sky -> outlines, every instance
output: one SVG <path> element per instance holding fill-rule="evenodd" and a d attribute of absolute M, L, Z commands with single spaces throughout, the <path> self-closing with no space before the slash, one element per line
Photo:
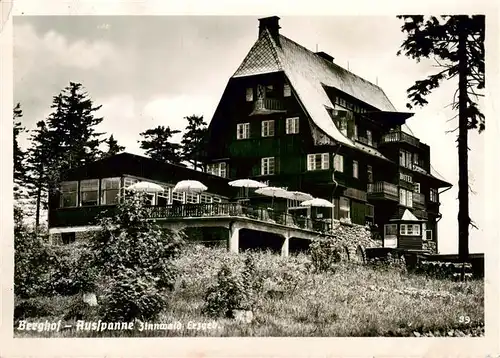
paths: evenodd
<path fill-rule="evenodd" d="M 202 115 L 209 123 L 230 76 L 234 73 L 258 37 L 258 16 L 18 16 L 14 18 L 14 101 L 21 103 L 26 127 L 33 128 L 36 122 L 47 117 L 53 97 L 72 81 L 82 83 L 96 105 L 103 105 L 98 114 L 105 118 L 98 129 L 114 136 L 127 152 L 142 154 L 138 143 L 140 131 L 163 125 L 182 130 L 187 122 L 182 118 L 193 114 Z M 281 33 L 309 49 L 327 52 L 334 57 L 337 64 L 380 86 L 398 110 L 407 111 L 406 89 L 416 81 L 436 72 L 435 61 L 418 62 L 396 54 L 404 38 L 400 28 L 403 22 L 392 16 L 341 16 L 315 17 L 281 16 Z M 457 253 L 458 173 L 458 157 L 456 147 L 456 133 L 445 133 L 457 126 L 456 120 L 448 121 L 456 114 L 449 108 L 457 84 L 454 80 L 445 83 L 428 98 L 429 104 L 423 108 L 413 108 L 415 115 L 406 122 L 416 136 L 431 147 L 431 163 L 438 172 L 453 184 L 453 188 L 440 196 L 443 218 L 439 223 L 439 252 L 444 253 Z M 484 181 L 483 148 L 484 136 L 471 131 L 469 135 L 470 149 L 469 160 L 470 186 L 474 192 L 470 198 L 470 214 L 479 230 L 470 229 L 470 252 L 484 252 L 486 244 L 482 238 L 485 224 L 483 204 L 486 197 Z"/>

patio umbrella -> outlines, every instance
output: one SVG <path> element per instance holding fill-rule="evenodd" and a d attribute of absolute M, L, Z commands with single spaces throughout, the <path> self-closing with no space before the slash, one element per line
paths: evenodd
<path fill-rule="evenodd" d="M 245 188 L 245 194 L 248 198 L 248 188 L 262 188 L 267 187 L 267 185 L 261 182 L 255 180 L 249 179 L 239 179 L 229 182 L 228 184 L 233 187 Z"/>
<path fill-rule="evenodd" d="M 272 198 L 272 205 L 274 209 L 274 199 L 275 197 L 284 198 L 288 198 L 287 195 L 288 195 L 288 191 L 282 188 L 276 187 L 264 187 L 256 190 L 255 193 L 262 195 L 269 196 L 273 197 Z"/>
<path fill-rule="evenodd" d="M 298 191 L 288 191 L 287 194 L 287 199 L 300 201 L 304 201 L 311 200 L 314 198 L 312 195 Z"/>
<path fill-rule="evenodd" d="M 208 189 L 205 185 L 198 181 L 194 180 L 183 180 L 178 182 L 175 186 L 173 190 L 175 192 L 183 192 L 193 194 L 198 194 L 207 190 Z"/>
<path fill-rule="evenodd" d="M 315 199 L 305 201 L 301 203 L 302 206 L 306 206 L 321 207 L 333 208 L 335 206 L 329 201 L 324 199 L 318 198 L 313 198 Z"/>
<path fill-rule="evenodd" d="M 163 192 L 165 190 L 160 185 L 150 182 L 145 181 L 141 181 L 133 184 L 127 187 L 126 189 L 132 191 L 142 192 L 153 193 Z"/>

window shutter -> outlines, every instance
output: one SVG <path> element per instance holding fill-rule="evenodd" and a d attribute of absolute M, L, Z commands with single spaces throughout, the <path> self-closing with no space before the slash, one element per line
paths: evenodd
<path fill-rule="evenodd" d="M 279 174 L 280 172 L 280 159 L 279 157 L 275 157 L 274 159 L 273 157 L 274 163 L 274 174 Z"/>
<path fill-rule="evenodd" d="M 407 197 L 407 201 L 406 205 L 410 207 L 413 207 L 413 192 L 409 191 L 406 192 Z"/>
<path fill-rule="evenodd" d="M 314 169 L 314 154 L 308 154 L 307 157 L 307 170 L 309 170 L 309 171 Z"/>

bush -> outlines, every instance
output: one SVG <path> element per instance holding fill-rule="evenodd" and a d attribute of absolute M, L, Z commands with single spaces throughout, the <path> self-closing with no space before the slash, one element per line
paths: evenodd
<path fill-rule="evenodd" d="M 312 242 L 310 246 L 310 253 L 313 266 L 317 272 L 325 272 L 334 270 L 335 264 L 340 262 L 342 259 L 343 248 L 337 244 L 334 239 L 328 239 L 326 240 L 317 240 Z"/>
<path fill-rule="evenodd" d="M 462 263 L 443 262 L 433 261 L 427 261 L 423 260 L 418 262 L 416 266 L 414 271 L 415 273 L 438 279 L 446 279 L 459 280 L 462 268 Z M 469 263 L 464 263 L 465 275 L 468 280 L 472 277 L 472 265 Z"/>

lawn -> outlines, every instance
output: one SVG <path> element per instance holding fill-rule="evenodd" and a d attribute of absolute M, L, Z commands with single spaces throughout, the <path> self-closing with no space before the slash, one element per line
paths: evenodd
<path fill-rule="evenodd" d="M 93 337 L 116 336 L 328 336 L 342 337 L 349 336 L 419 336 L 436 335 L 455 336 L 484 334 L 484 280 L 474 280 L 463 282 L 432 279 L 422 276 L 407 273 L 399 268 L 375 267 L 346 262 L 337 264 L 332 272 L 319 273 L 312 270 L 309 257 L 305 255 L 282 257 L 268 253 L 251 253 L 255 260 L 255 275 L 260 275 L 264 283 L 253 305 L 253 322 L 245 323 L 229 318 L 214 318 L 205 316 L 202 312 L 208 287 L 216 284 L 217 273 L 224 261 L 236 271 L 241 269 L 246 254 L 234 255 L 222 249 L 191 246 L 174 262 L 181 272 L 174 291 L 166 293 L 168 300 L 167 307 L 151 325 L 143 326 L 137 321 L 133 330 L 124 330 L 97 332 L 93 331 L 77 331 L 73 328 L 56 332 L 19 331 L 14 327 L 15 337 Z M 25 319 L 30 322 L 55 322 L 61 319 L 64 324 L 76 325 L 76 320 L 65 320 L 66 313 L 80 297 L 56 296 L 32 299 L 43 309 Z M 140 326 L 151 328 L 140 330 Z"/>

